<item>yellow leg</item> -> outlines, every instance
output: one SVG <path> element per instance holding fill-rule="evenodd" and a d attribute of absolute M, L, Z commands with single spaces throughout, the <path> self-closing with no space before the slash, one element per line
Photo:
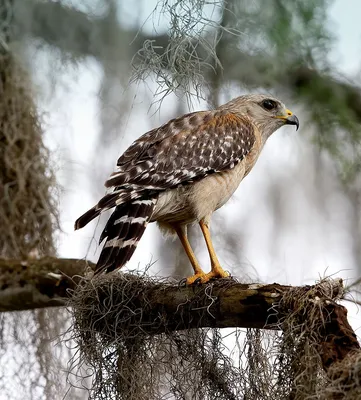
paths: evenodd
<path fill-rule="evenodd" d="M 190 277 L 187 278 L 186 282 L 187 284 L 191 284 L 195 282 L 196 280 L 201 279 L 206 275 L 205 273 L 200 266 L 197 260 L 189 242 L 187 235 L 186 227 L 182 226 L 174 226 L 174 228 L 179 238 L 188 257 L 194 270 L 194 275 Z"/>
<path fill-rule="evenodd" d="M 230 276 L 221 266 L 217 257 L 212 243 L 211 236 L 208 224 L 201 220 L 199 223 L 206 243 L 210 258 L 211 262 L 211 271 L 201 278 L 201 280 L 203 283 L 208 281 L 213 278 L 224 278 Z"/>

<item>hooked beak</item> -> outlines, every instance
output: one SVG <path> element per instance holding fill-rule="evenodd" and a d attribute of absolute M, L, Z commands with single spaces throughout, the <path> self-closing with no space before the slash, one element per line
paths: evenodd
<path fill-rule="evenodd" d="M 284 120 L 285 124 L 294 125 L 296 126 L 296 132 L 299 128 L 299 121 L 296 115 L 293 114 L 290 110 L 286 109 L 286 115 L 275 117 Z"/>
<path fill-rule="evenodd" d="M 289 116 L 290 117 L 285 118 L 285 124 L 294 125 L 296 126 L 296 132 L 299 128 L 299 120 L 296 115 L 293 114 Z"/>

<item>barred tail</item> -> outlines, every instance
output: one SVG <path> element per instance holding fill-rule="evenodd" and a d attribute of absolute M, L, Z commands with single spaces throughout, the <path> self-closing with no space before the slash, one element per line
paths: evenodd
<path fill-rule="evenodd" d="M 131 189 L 126 189 L 122 188 L 105 195 L 96 205 L 85 213 L 75 221 L 75 230 L 82 228 L 99 215 L 104 211 L 123 204 L 138 198 L 142 195 L 140 193 Z"/>
<path fill-rule="evenodd" d="M 96 205 L 85 213 L 75 221 L 74 229 L 77 230 L 85 226 L 91 221 L 98 216 L 99 216 L 102 211 L 103 210 L 97 206 L 99 205 Z"/>
<path fill-rule="evenodd" d="M 116 207 L 113 213 L 110 217 L 100 238 L 99 243 L 107 238 L 99 258 L 96 268 L 96 273 L 104 272 L 110 272 L 125 265 L 133 254 L 140 239 L 144 232 L 153 212 L 156 201 L 156 197 L 148 198 L 143 197 L 139 199 Z"/>

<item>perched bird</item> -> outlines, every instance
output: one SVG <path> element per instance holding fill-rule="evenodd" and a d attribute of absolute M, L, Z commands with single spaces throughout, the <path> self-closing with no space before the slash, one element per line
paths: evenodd
<path fill-rule="evenodd" d="M 278 100 L 269 96 L 253 94 L 238 97 L 212 111 L 193 112 L 171 120 L 167 123 L 146 133 L 133 143 L 118 160 L 117 169 L 104 184 L 112 190 L 75 222 L 75 229 L 81 228 L 104 211 L 115 207 L 100 238 L 100 243 L 106 239 L 96 267 L 96 272 L 109 272 L 122 267 L 131 257 L 148 223 L 156 221 L 163 231 L 177 234 L 194 269 L 194 275 L 186 279 L 187 283 L 206 282 L 212 278 L 220 278 L 228 276 L 219 263 L 211 240 L 210 222 L 213 212 L 223 206 L 229 199 L 245 176 L 251 171 L 266 141 L 274 131 L 286 124 L 299 126 L 298 118 Z M 207 273 L 203 271 L 196 258 L 187 237 L 187 225 L 198 223 L 205 239 L 211 262 L 211 271 Z"/>

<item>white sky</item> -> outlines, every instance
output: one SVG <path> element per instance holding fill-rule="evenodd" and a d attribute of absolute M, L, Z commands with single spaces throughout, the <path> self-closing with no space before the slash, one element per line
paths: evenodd
<path fill-rule="evenodd" d="M 310 284 L 323 275 L 336 274 L 346 279 L 355 277 L 347 220 L 349 213 L 347 199 L 339 195 L 336 187 L 331 193 L 325 205 L 329 215 L 311 205 L 309 197 L 315 190 L 314 165 L 303 165 L 302 160 L 307 158 L 313 149 L 290 127 L 285 127 L 270 139 L 254 170 L 241 185 L 231 202 L 217 212 L 213 224 L 214 232 L 221 220 L 223 229 L 234 231 L 242 245 L 242 258 L 230 259 L 222 250 L 218 251 L 221 262 L 236 276 L 246 275 L 256 280 L 289 284 Z M 74 220 L 96 202 L 92 195 L 95 191 L 90 185 L 99 185 L 88 178 L 93 175 L 92 160 L 96 155 L 94 148 L 99 130 L 99 106 L 97 98 L 102 72 L 95 62 L 88 60 L 76 70 L 77 81 L 67 72 L 63 74 L 64 86 L 59 85 L 54 93 L 50 88 L 42 105 L 47 115 L 47 142 L 59 161 L 58 177 L 64 189 L 60 204 L 62 232 L 59 237 L 58 250 L 61 257 L 84 258 L 87 254 L 89 259 L 96 260 L 94 234 L 96 222 L 77 232 L 73 231 Z M 360 69 L 361 27 L 359 20 L 361 13 L 361 2 L 357 0 L 337 0 L 330 10 L 332 32 L 338 37 L 337 48 L 329 57 L 344 73 L 354 76 Z M 114 156 L 114 167 L 118 155 L 137 137 L 149 129 L 167 121 L 161 118 L 170 114 L 174 105 L 169 97 L 160 114 L 151 119 L 139 117 L 147 113 L 148 105 L 145 94 L 140 92 L 134 102 L 130 113 L 121 129 L 121 136 L 108 152 Z M 297 196 L 285 198 L 287 205 L 287 229 L 280 230 L 281 251 L 273 249 L 274 228 L 278 221 L 273 221 L 267 201 L 268 182 L 276 178 L 281 181 L 280 196 L 284 196 L 282 189 L 293 184 Z M 162 257 L 156 244 L 163 240 L 153 223 L 147 230 L 137 250 L 129 264 L 129 268 L 135 268 L 139 265 L 144 266 L 151 258 L 160 260 L 150 271 L 155 274 L 167 275 L 167 269 L 160 269 Z M 357 328 L 361 325 L 361 321 L 354 307 L 350 316 L 352 325 Z M 197 243 L 196 250 L 202 263 L 209 263 L 203 247 Z M 305 185 L 304 174 L 310 174 L 309 184 Z M 237 227 L 242 226 L 242 233 L 235 229 L 235 220 Z M 91 242 L 92 246 L 90 252 L 85 251 Z M 111 171 L 105 172 L 104 180 Z"/>
<path fill-rule="evenodd" d="M 334 53 L 330 55 L 331 60 L 345 72 L 353 75 L 360 72 L 361 36 L 361 26 L 360 22 L 361 8 L 361 2 L 358 0 L 336 0 L 330 10 L 330 30 L 337 39 L 338 45 Z"/>

